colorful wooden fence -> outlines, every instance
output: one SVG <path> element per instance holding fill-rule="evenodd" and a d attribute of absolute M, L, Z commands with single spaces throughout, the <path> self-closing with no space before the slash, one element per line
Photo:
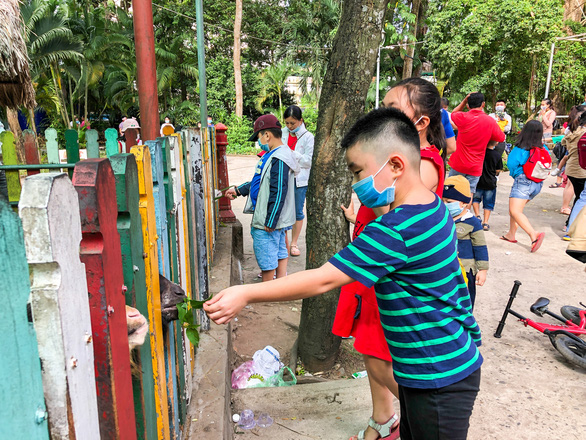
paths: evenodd
<path fill-rule="evenodd" d="M 202 140 L 199 130 L 188 130 L 137 146 L 127 144 L 125 153 L 120 154 L 112 129 L 107 130 L 105 152 L 100 153 L 97 131 L 86 132 L 87 150 L 80 152 L 76 130 L 66 130 L 62 164 L 55 130 L 46 130 L 47 164 L 39 164 L 32 134 L 26 133 L 27 164 L 17 164 L 12 133 L 0 133 L 8 182 L 9 202 L 0 200 L 1 255 L 0 288 L 15 291 L 6 298 L 9 307 L 0 308 L 3 342 L 0 352 L 5 360 L 0 368 L 13 378 L 0 384 L 0 416 L 11 423 L 0 423 L 0 438 L 107 439 L 181 439 L 191 391 L 195 351 L 176 322 L 162 324 L 159 273 L 182 286 L 189 298 L 208 298 L 208 268 L 211 263 L 218 219 L 214 149 L 206 131 Z M 132 354 L 135 374 L 131 375 L 125 304 L 136 308 L 149 320 L 149 335 L 145 343 Z M 21 220 L 12 212 L 17 203 Z M 203 330 L 210 323 L 200 316 Z"/>

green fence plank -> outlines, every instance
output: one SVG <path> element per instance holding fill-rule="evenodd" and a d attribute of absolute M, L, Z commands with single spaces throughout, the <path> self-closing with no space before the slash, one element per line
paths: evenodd
<path fill-rule="evenodd" d="M 0 309 L 0 360 L 0 411 L 0 439 L 48 440 L 49 437 L 41 376 L 41 368 L 35 331 L 27 316 L 27 304 L 30 293 L 29 272 L 25 252 L 23 233 L 20 220 L 5 201 L 0 200 L 0 271 L 0 292 L 10 292 L 1 296 L 2 302 Z"/>
<path fill-rule="evenodd" d="M 9 131 L 0 132 L 0 141 L 2 144 L 2 148 L 3 160 L 5 165 L 15 165 L 19 164 L 16 151 L 16 145 L 13 134 Z M 20 199 L 21 187 L 19 171 L 6 171 L 6 177 L 8 189 L 8 197 L 10 202 L 16 202 Z"/>
<path fill-rule="evenodd" d="M 60 164 L 59 155 L 59 148 L 57 138 L 58 138 L 57 131 L 53 128 L 48 128 L 45 132 L 46 143 L 47 153 L 47 160 L 49 164 Z"/>
<path fill-rule="evenodd" d="M 97 130 L 89 129 L 86 133 L 86 141 L 87 157 L 88 159 L 95 158 L 99 158 L 99 151 L 98 134 Z"/>
<path fill-rule="evenodd" d="M 118 131 L 113 128 L 109 128 L 105 130 L 106 146 L 106 153 L 108 157 L 112 156 L 119 153 L 118 138 Z"/>

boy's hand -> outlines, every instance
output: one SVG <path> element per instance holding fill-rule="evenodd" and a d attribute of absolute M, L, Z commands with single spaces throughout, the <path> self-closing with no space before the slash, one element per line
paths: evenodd
<path fill-rule="evenodd" d="M 224 324 L 228 322 L 240 312 L 248 303 L 245 296 L 241 290 L 243 286 L 233 286 L 223 290 L 208 301 L 204 303 L 203 308 L 210 318 L 217 324 Z"/>
<path fill-rule="evenodd" d="M 354 211 L 354 205 L 352 200 L 351 200 L 347 208 L 343 205 L 341 205 L 341 209 L 343 210 L 345 217 L 349 222 L 354 224 L 356 221 L 356 215 Z"/>
<path fill-rule="evenodd" d="M 236 191 L 235 187 L 230 187 L 224 194 L 225 196 L 231 199 L 236 199 L 237 197 Z"/>
<path fill-rule="evenodd" d="M 476 285 L 483 286 L 486 280 L 487 272 L 487 270 L 479 270 L 476 275 Z"/>
<path fill-rule="evenodd" d="M 270 228 L 266 226 L 264 228 L 266 232 L 271 233 L 275 231 L 275 229 L 274 228 Z"/>

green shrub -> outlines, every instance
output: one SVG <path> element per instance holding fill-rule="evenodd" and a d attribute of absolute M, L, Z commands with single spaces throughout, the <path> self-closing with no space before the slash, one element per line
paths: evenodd
<path fill-rule="evenodd" d="M 318 114 L 318 110 L 314 108 L 307 108 L 303 110 L 303 119 L 305 123 L 307 130 L 315 136 L 316 134 L 316 130 Z"/>
<path fill-rule="evenodd" d="M 248 138 L 253 134 L 253 123 L 249 118 L 245 117 L 240 118 L 233 114 L 227 118 L 226 126 L 227 124 L 227 139 L 228 141 L 227 154 L 245 154 L 249 155 L 256 154 L 260 151 L 256 143 L 248 141 Z"/>

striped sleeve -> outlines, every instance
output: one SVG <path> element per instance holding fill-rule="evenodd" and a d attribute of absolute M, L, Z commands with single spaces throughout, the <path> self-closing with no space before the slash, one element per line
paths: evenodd
<path fill-rule="evenodd" d="M 473 254 L 476 266 L 478 270 L 489 270 L 489 261 L 488 250 L 485 237 L 484 235 L 484 231 L 479 221 L 478 220 L 478 225 L 474 224 L 474 228 L 470 234 L 470 238 L 472 247 Z"/>
<path fill-rule="evenodd" d="M 288 190 L 289 176 L 290 168 L 282 160 L 276 159 L 271 163 L 270 178 L 270 188 L 269 199 L 267 207 L 267 215 L 265 221 L 265 226 L 271 229 L 275 229 L 285 202 Z"/>
<path fill-rule="evenodd" d="M 354 241 L 328 261 L 350 277 L 358 281 L 365 286 L 370 288 L 382 278 L 404 266 L 408 258 L 405 243 L 401 234 L 395 230 L 384 225 L 378 221 L 370 223 Z"/>

